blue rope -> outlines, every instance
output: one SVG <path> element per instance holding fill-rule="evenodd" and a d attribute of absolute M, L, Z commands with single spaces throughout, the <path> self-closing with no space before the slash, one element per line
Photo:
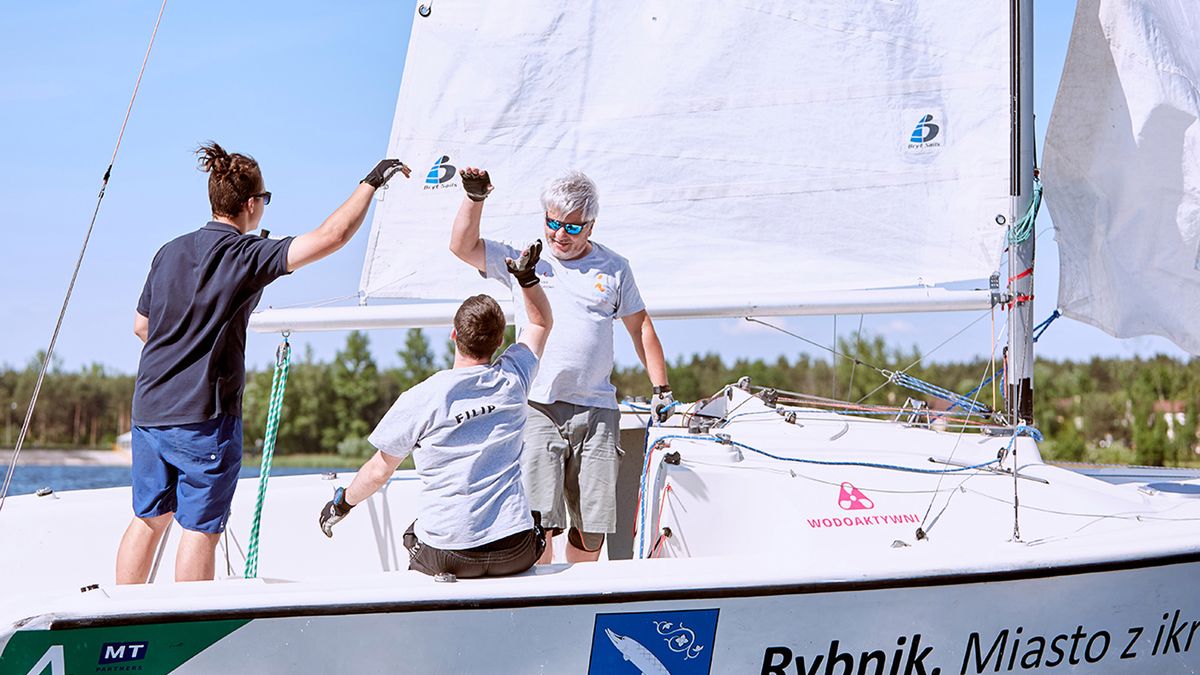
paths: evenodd
<path fill-rule="evenodd" d="M 629 399 L 625 399 L 621 403 L 638 412 L 654 412 L 650 406 L 635 402 Z M 680 401 L 674 401 L 665 408 L 670 411 L 680 405 Z"/>
<path fill-rule="evenodd" d="M 639 559 L 642 555 L 645 532 L 645 511 L 647 504 L 647 483 L 649 471 L 650 449 L 649 437 L 649 432 L 653 424 L 653 416 L 650 416 L 647 423 L 644 441 L 643 455 L 644 455 L 642 474 L 640 484 L 640 490 L 639 501 L 640 507 L 638 534 L 638 543 L 637 550 Z"/>
<path fill-rule="evenodd" d="M 1045 320 L 1036 326 L 1034 327 L 1032 340 L 1035 344 L 1042 335 L 1055 320 L 1061 316 L 1060 310 L 1055 309 L 1051 315 Z"/>
<path fill-rule="evenodd" d="M 1053 322 L 1061 316 L 1060 310 L 1055 309 L 1049 317 L 1034 327 L 1032 341 L 1036 343 Z M 971 391 L 963 396 L 970 400 L 974 400 L 975 394 L 988 385 L 994 380 L 1002 375 L 1002 370 L 996 372 Z M 956 402 L 947 409 L 952 410 L 960 404 Z M 1003 396 L 1007 393 L 1002 391 Z"/>
<path fill-rule="evenodd" d="M 979 385 L 963 396 L 965 398 L 974 401 L 977 393 L 992 382 L 1000 375 L 999 371 L 992 373 L 992 375 L 986 379 Z M 950 411 L 959 405 L 957 401 L 946 410 Z"/>
<path fill-rule="evenodd" d="M 990 408 L 983 404 L 957 394 L 949 390 L 937 386 L 901 372 L 896 372 L 891 374 L 889 378 L 891 382 L 909 389 L 945 400 L 953 404 L 960 407 L 969 412 L 979 414 L 986 414 L 990 412 Z"/>
<path fill-rule="evenodd" d="M 950 469 L 925 469 L 880 463 L 851 461 L 836 461 L 816 460 L 781 456 L 735 441 L 730 440 L 729 444 L 776 460 L 825 466 L 853 466 L 891 470 L 923 474 L 938 474 L 955 473 L 978 469 L 1001 461 L 997 459 L 975 465 Z M 720 443 L 724 441 L 713 436 L 695 435 L 669 435 L 658 438 L 659 441 L 674 439 L 700 440 Z"/>

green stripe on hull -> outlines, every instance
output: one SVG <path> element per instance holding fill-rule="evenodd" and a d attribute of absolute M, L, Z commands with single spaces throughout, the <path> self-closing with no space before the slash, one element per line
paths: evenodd
<path fill-rule="evenodd" d="M 210 646 L 249 622 L 245 620 L 223 620 L 60 630 L 31 630 L 15 632 L 0 656 L 0 675 L 91 675 L 95 673 L 139 673 L 146 675 L 169 673 Z"/>

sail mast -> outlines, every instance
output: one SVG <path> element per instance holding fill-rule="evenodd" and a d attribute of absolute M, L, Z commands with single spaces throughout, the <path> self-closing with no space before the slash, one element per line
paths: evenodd
<path fill-rule="evenodd" d="M 1009 219 L 1010 232 L 1014 232 L 1019 218 L 1028 210 L 1033 198 L 1033 172 L 1035 160 L 1033 110 L 1033 0 L 1012 0 L 1010 18 L 1012 52 L 1011 67 L 1012 122 L 1011 177 L 1012 208 Z M 1009 239 L 1008 290 L 1010 301 L 1008 361 L 1008 411 L 1014 423 L 1032 424 L 1033 418 L 1033 370 L 1034 364 L 1033 341 L 1033 280 L 1036 234 L 1031 227 L 1027 235 L 1021 240 Z"/>

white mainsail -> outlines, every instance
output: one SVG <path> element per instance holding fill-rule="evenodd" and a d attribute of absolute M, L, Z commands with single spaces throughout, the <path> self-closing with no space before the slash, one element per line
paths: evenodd
<path fill-rule="evenodd" d="M 1059 308 L 1068 316 L 1095 325 L 1119 338 L 1150 334 L 1165 336 L 1192 354 L 1200 354 L 1200 166 L 1195 160 L 1200 154 L 1200 50 L 1196 48 L 1200 27 L 1200 14 L 1194 3 L 1171 0 L 1080 0 L 1062 79 L 1047 134 L 1044 165 L 1048 207 L 1054 222 L 1060 254 Z"/>
<path fill-rule="evenodd" d="M 497 289 L 447 251 L 449 226 L 463 194 L 454 168 L 484 166 L 497 186 L 485 209 L 483 235 L 524 242 L 542 234 L 539 191 L 544 181 L 568 167 L 582 168 L 600 185 L 601 211 L 593 237 L 630 258 L 649 307 L 655 312 L 748 304 L 763 308 L 786 305 L 800 293 L 919 286 L 986 278 L 995 270 L 1003 231 L 996 218 L 1010 219 L 1010 60 L 1008 1 L 987 0 L 962 13 L 956 1 L 905 3 L 872 1 L 711 3 L 703 8 L 678 0 L 649 2 L 544 0 L 514 4 L 475 2 L 438 3 L 429 18 L 416 16 L 388 151 L 416 168 L 416 180 L 395 182 L 376 211 L 359 291 L 366 298 L 456 299 Z"/>

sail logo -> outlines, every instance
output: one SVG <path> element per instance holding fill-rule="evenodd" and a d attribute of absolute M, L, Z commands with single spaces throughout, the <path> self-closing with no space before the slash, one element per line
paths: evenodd
<path fill-rule="evenodd" d="M 902 138 L 904 150 L 909 154 L 921 155 L 936 152 L 942 148 L 946 137 L 946 119 L 940 110 L 929 110 L 919 111 L 907 110 L 903 114 L 905 134 Z"/>
<path fill-rule="evenodd" d="M 849 482 L 843 482 L 841 485 L 841 492 L 838 501 L 838 505 L 844 510 L 869 510 L 874 508 L 874 504 L 872 500 Z"/>
<path fill-rule="evenodd" d="M 711 673 L 712 654 L 716 633 L 719 609 L 603 614 L 596 615 L 588 673 L 612 675 L 648 673 L 676 675 L 707 675 Z"/>
<path fill-rule="evenodd" d="M 920 119 L 913 131 L 910 138 L 910 142 L 916 144 L 927 143 L 933 141 L 938 135 L 940 131 L 940 126 L 935 123 L 933 114 L 927 114 Z"/>
<path fill-rule="evenodd" d="M 456 187 L 457 183 L 451 183 L 455 177 L 457 173 L 456 167 L 449 163 L 450 159 L 449 155 L 443 155 L 433 164 L 426 177 L 424 189 L 426 190 Z"/>

